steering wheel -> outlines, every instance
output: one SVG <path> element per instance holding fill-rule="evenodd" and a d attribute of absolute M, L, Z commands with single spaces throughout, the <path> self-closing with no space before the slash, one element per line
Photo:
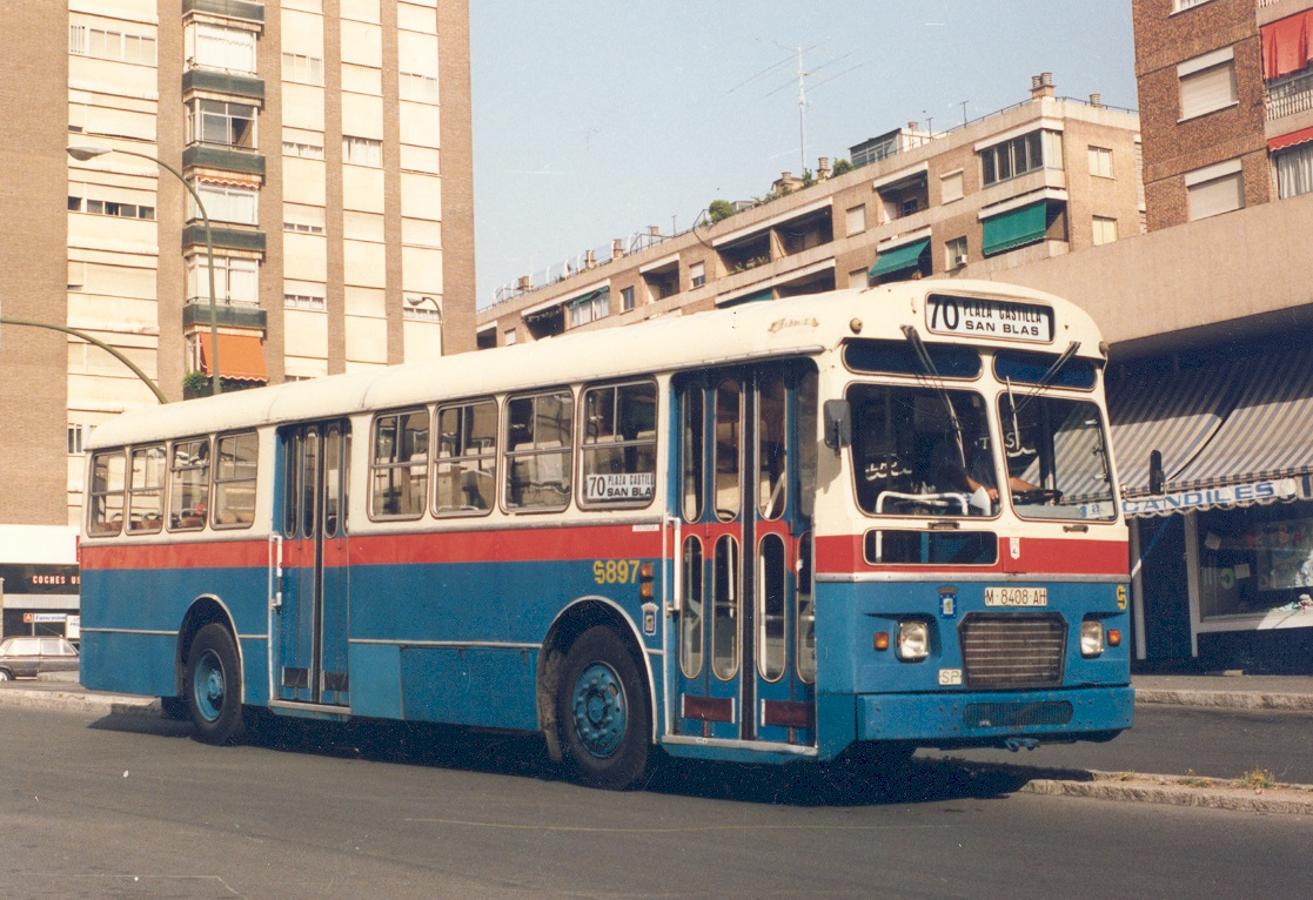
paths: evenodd
<path fill-rule="evenodd" d="M 1056 502 L 1063 497 L 1063 491 L 1055 489 L 1038 488 L 1034 489 L 1014 492 L 1013 498 L 1016 503 L 1024 505 L 1030 505 Z"/>

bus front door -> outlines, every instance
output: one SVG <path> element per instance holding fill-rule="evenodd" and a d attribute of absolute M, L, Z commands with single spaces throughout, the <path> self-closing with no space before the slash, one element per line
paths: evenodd
<path fill-rule="evenodd" d="M 802 364 L 772 364 L 693 374 L 676 383 L 680 437 L 678 510 L 682 520 L 675 634 L 678 647 L 672 715 L 674 733 L 717 739 L 771 742 L 810 746 L 815 743 L 814 651 L 810 579 L 809 492 L 814 492 L 815 370 Z"/>
<path fill-rule="evenodd" d="M 287 701 L 340 706 L 349 705 L 349 685 L 347 661 L 348 588 L 347 477 L 350 446 L 349 424 L 343 420 L 293 426 L 280 430 L 283 552 L 282 601 L 275 615 L 274 696 Z"/>

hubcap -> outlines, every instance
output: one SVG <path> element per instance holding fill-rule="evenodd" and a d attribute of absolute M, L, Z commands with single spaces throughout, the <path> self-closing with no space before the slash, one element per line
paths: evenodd
<path fill-rule="evenodd" d="M 225 676 L 221 662 L 217 654 L 212 650 L 206 650 L 197 661 L 193 682 L 193 693 L 197 710 L 206 721 L 212 722 L 218 719 L 223 706 L 225 691 Z"/>
<path fill-rule="evenodd" d="M 627 731 L 627 702 L 622 683 L 615 670 L 605 663 L 595 662 L 587 667 L 576 680 L 572 697 L 572 705 L 576 732 L 585 749 L 594 757 L 607 758 L 617 751 Z"/>

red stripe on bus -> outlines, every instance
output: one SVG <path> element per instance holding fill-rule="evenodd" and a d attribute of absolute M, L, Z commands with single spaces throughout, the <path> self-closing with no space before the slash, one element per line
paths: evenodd
<path fill-rule="evenodd" d="M 1019 538 L 1019 557 L 1011 559 L 1010 538 L 1000 538 L 998 561 L 992 565 L 966 567 L 972 571 L 995 572 L 1028 572 L 1052 574 L 1128 575 L 1129 545 L 1127 541 L 1078 539 Z M 909 572 L 943 572 L 943 565 L 889 565 L 875 566 L 865 562 L 862 535 L 820 537 L 816 539 L 816 570 L 825 573 L 843 573 L 874 570 Z"/>
<path fill-rule="evenodd" d="M 268 563 L 268 548 L 265 540 L 251 541 L 226 541 L 204 542 L 189 541 L 184 543 L 149 545 L 83 545 L 81 567 L 83 571 L 123 569 L 231 568 L 266 567 Z"/>

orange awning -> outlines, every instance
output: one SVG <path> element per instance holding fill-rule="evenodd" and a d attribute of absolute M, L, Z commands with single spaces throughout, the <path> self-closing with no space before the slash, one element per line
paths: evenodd
<path fill-rule="evenodd" d="M 1313 140 L 1313 126 L 1273 138 L 1268 141 L 1268 149 L 1273 152 Z"/>
<path fill-rule="evenodd" d="M 1264 78 L 1269 81 L 1305 68 L 1313 55 L 1310 45 L 1309 27 L 1313 22 L 1313 11 L 1305 11 L 1262 26 L 1261 30 Z"/>
<path fill-rule="evenodd" d="M 258 335 L 237 335 L 220 333 L 218 337 L 221 377 L 234 380 L 268 382 L 269 378 L 260 339 Z M 212 375 L 210 333 L 200 331 L 201 365 L 206 375 Z"/>

